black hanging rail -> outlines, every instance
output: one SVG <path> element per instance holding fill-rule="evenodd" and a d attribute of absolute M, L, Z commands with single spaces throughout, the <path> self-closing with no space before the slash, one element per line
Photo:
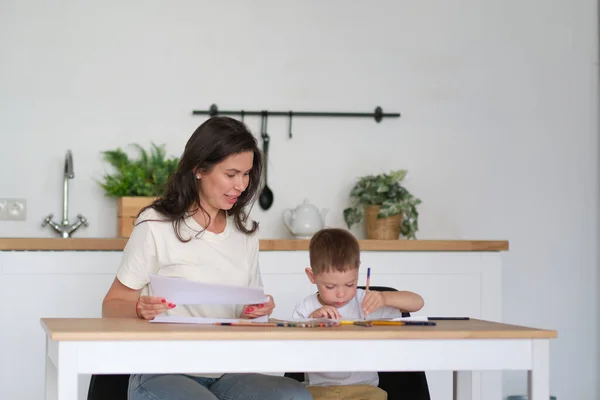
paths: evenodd
<path fill-rule="evenodd" d="M 400 113 L 384 113 L 381 107 L 377 106 L 373 112 L 367 113 L 345 112 L 326 112 L 288 111 L 274 111 L 262 110 L 258 111 L 236 110 L 219 110 L 216 104 L 212 104 L 208 110 L 193 110 L 192 115 L 208 115 L 212 116 L 221 115 L 240 115 L 243 121 L 245 116 L 282 116 L 289 117 L 289 137 L 292 137 L 291 125 L 292 117 L 352 117 L 365 118 L 363 117 L 373 118 L 378 123 L 384 118 L 396 118 L 400 117 Z"/>

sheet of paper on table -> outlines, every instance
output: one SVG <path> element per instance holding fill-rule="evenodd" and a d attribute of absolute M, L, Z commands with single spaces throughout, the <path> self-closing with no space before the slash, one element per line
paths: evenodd
<path fill-rule="evenodd" d="M 251 319 L 238 319 L 216 318 L 193 317 L 175 316 L 159 315 L 149 322 L 156 323 L 166 323 L 189 324 L 204 324 L 227 323 L 256 322 L 268 322 L 268 316 L 262 316 L 257 318 Z"/>
<path fill-rule="evenodd" d="M 338 319 L 316 318 L 289 318 L 284 321 L 299 322 L 307 322 L 330 321 L 351 321 L 364 322 L 364 319 L 351 319 L 347 320 L 343 319 Z M 424 316 L 412 316 L 410 317 L 400 317 L 392 319 L 390 320 L 394 321 L 428 321 L 428 317 Z M 369 319 L 367 317 L 367 322 Z"/>
<path fill-rule="evenodd" d="M 409 317 L 402 317 L 391 319 L 394 321 L 428 321 L 428 317 L 426 316 L 411 316 Z"/>

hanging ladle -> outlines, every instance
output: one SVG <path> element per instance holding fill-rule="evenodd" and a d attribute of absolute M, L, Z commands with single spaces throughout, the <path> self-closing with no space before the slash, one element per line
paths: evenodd
<path fill-rule="evenodd" d="M 262 191 L 259 197 L 259 203 L 260 207 L 264 210 L 268 210 L 272 205 L 274 196 L 272 191 L 268 186 L 267 181 L 268 159 L 268 153 L 270 137 L 267 133 L 267 121 L 268 115 L 266 111 L 263 110 L 261 120 L 261 135 L 263 143 L 263 148 L 264 158 L 263 162 L 264 168 L 264 186 Z"/>

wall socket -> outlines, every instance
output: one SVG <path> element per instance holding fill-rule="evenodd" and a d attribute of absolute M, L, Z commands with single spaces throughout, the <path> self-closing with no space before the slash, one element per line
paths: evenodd
<path fill-rule="evenodd" d="M 0 198 L 0 220 L 25 221 L 27 212 L 27 204 L 26 199 L 6 198 Z"/>

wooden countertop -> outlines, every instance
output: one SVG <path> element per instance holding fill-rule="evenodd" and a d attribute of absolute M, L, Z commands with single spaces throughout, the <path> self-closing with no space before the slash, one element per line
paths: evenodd
<path fill-rule="evenodd" d="M 61 238 L 0 238 L 0 251 L 122 251 L 128 238 L 71 238 L 67 239 Z M 507 251 L 509 247 L 508 241 L 501 240 L 493 241 L 469 240 L 359 240 L 361 250 L 374 251 Z M 309 240 L 260 239 L 260 251 L 297 251 L 308 250 Z"/>
<path fill-rule="evenodd" d="M 437 321 L 437 326 L 377 326 L 369 328 L 347 325 L 330 328 L 307 328 L 233 327 L 191 324 L 173 324 L 155 323 L 133 318 L 42 318 L 41 323 L 46 332 L 52 340 L 67 340 L 71 341 L 86 340 L 300 340 L 345 339 L 464 339 L 516 339 L 557 338 L 557 331 L 538 329 L 471 319 L 466 321 Z"/>

